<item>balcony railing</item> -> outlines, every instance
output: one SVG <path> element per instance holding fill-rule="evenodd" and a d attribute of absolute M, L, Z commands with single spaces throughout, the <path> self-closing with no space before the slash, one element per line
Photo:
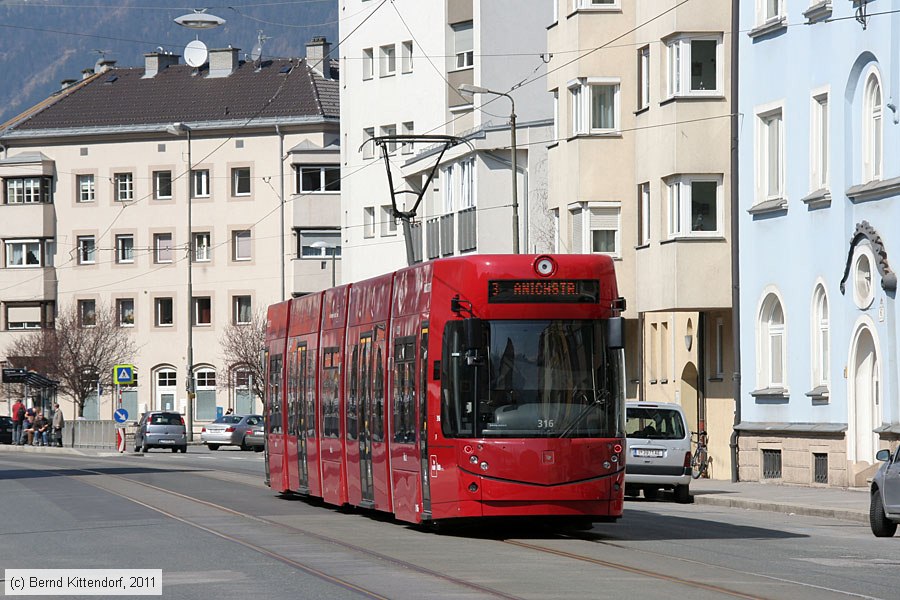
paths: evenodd
<path fill-rule="evenodd" d="M 476 209 L 473 207 L 459 211 L 458 216 L 455 212 L 429 218 L 425 221 L 425 252 L 428 259 L 454 255 L 457 251 L 456 239 L 459 239 L 458 252 L 474 251 L 477 247 L 477 232 Z M 412 239 L 419 255 L 422 247 L 421 230 L 420 226 L 418 235 Z"/>
<path fill-rule="evenodd" d="M 475 207 L 472 207 L 459 211 L 459 252 L 465 252 L 477 249 L 477 220 Z"/>

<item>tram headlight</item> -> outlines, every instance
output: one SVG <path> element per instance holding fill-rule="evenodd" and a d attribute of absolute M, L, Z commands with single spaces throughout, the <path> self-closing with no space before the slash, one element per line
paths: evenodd
<path fill-rule="evenodd" d="M 472 454 L 469 458 L 470 463 L 473 464 L 478 464 L 479 460 L 477 456 L 473 455 Z"/>
<path fill-rule="evenodd" d="M 618 455 L 613 455 L 609 458 L 612 462 L 613 463 L 617 463 L 619 459 Z"/>
<path fill-rule="evenodd" d="M 487 471 L 489 467 L 489 466 L 487 462 L 481 462 L 480 467 L 482 471 Z"/>

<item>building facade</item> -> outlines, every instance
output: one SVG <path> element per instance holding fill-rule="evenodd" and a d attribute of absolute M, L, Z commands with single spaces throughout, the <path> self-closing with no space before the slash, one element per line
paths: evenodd
<path fill-rule="evenodd" d="M 342 3 L 341 54 L 343 244 L 347 281 L 355 281 L 407 265 L 406 241 L 402 225 L 393 217 L 391 193 L 381 147 L 366 141 L 373 137 L 420 134 L 457 136 L 467 140 L 439 157 L 441 145 L 400 143 L 389 145 L 390 166 L 400 210 L 411 211 L 421 195 L 410 235 L 416 261 L 470 252 L 508 253 L 512 250 L 513 218 L 510 118 L 512 106 L 508 98 L 482 93 L 472 95 L 459 90 L 465 84 L 509 94 L 515 103 L 518 139 L 516 161 L 520 249 L 535 250 L 539 245 L 528 241 L 529 233 L 542 226 L 540 204 L 545 201 L 546 148 L 543 142 L 550 130 L 551 102 L 539 83 L 547 61 L 545 29 L 550 17 L 549 6 L 540 1 L 474 0 L 445 0 L 429 3 L 401 0 L 383 5 L 365 0 L 348 0 Z M 435 162 L 440 163 L 430 184 L 427 179 Z"/>
<path fill-rule="evenodd" d="M 740 70 L 742 128 L 740 142 L 740 241 L 742 378 L 739 435 L 741 479 L 835 486 L 864 485 L 876 468 L 875 451 L 896 442 L 900 429 L 898 392 L 896 276 L 891 263 L 900 244 L 895 226 L 900 215 L 900 165 L 890 159 L 900 147 L 900 117 L 895 104 L 900 83 L 896 40 L 900 39 L 900 17 L 897 2 L 790 1 L 741 3 Z M 792 56 L 790 67 L 782 58 Z"/>
<path fill-rule="evenodd" d="M 558 252 L 607 253 L 615 258 L 620 292 L 627 300 L 626 325 L 627 398 L 682 404 L 694 430 L 708 430 L 712 477 L 731 477 L 730 440 L 734 416 L 731 273 L 731 13 L 730 3 L 628 2 L 620 0 L 555 0 L 552 25 L 548 29 L 548 51 L 554 58 L 548 66 L 546 88 L 555 101 L 555 136 L 549 150 L 549 196 Z"/>
<path fill-rule="evenodd" d="M 208 63 L 198 68 L 180 64 L 176 54 L 149 53 L 144 68 L 118 68 L 108 65 L 78 82 L 68 82 L 60 94 L 0 128 L 0 177 L 4 192 L 0 233 L 3 243 L 0 346 L 5 351 L 17 335 L 52 326 L 57 309 L 76 308 L 83 326 L 91 326 L 97 311 L 114 308 L 119 326 L 129 330 L 138 348 L 137 355 L 120 359 L 137 367 L 138 383 L 123 390 L 123 404 L 133 416 L 152 409 L 186 410 L 188 347 L 193 345 L 194 424 L 214 419 L 219 408 L 232 407 L 239 412 L 262 411 L 260 401 L 252 396 L 246 371 L 228 364 L 219 347 L 226 326 L 249 326 L 270 302 L 330 286 L 340 251 L 340 199 L 338 82 L 327 57 L 327 42 L 318 38 L 309 45 L 307 59 L 243 61 L 237 48 L 210 51 Z M 85 406 L 85 418 L 112 418 L 114 390 L 104 389 Z M 68 418 L 75 415 L 72 403 L 59 398 Z"/>

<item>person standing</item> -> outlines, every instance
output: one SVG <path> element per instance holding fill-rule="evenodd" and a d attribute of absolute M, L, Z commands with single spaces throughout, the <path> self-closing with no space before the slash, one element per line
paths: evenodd
<path fill-rule="evenodd" d="M 52 420 L 52 433 L 53 437 L 51 441 L 51 445 L 55 445 L 58 447 L 63 447 L 62 436 L 62 432 L 65 425 L 64 416 L 57 402 L 54 405 L 54 412 Z"/>
<path fill-rule="evenodd" d="M 25 407 L 21 400 L 18 400 L 13 404 L 11 417 L 13 421 L 13 443 L 20 446 L 23 430 L 23 425 L 25 418 Z"/>

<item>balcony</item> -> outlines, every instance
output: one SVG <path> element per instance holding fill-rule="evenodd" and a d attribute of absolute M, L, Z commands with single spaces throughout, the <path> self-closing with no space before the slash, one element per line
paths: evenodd
<path fill-rule="evenodd" d="M 425 225 L 425 242 L 428 259 L 432 259 L 475 251 L 477 247 L 477 212 L 475 207 L 470 207 L 459 211 L 438 216 L 427 219 Z M 421 248 L 421 237 L 413 239 Z"/>
<path fill-rule="evenodd" d="M 56 300 L 57 283 L 56 270 L 52 267 L 37 267 L 35 268 L 4 268 L 2 277 L 3 283 L 0 293 L 0 299 L 5 302 Z"/>
<path fill-rule="evenodd" d="M 56 238 L 55 208 L 53 204 L 43 203 L 36 203 L 32 204 L 0 204 L 0 237 L 33 238 Z"/>

